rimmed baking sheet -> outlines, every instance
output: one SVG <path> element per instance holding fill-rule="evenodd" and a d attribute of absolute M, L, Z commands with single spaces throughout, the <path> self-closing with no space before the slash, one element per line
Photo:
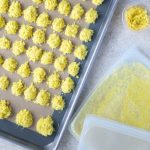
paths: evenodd
<path fill-rule="evenodd" d="M 12 96 L 10 89 L 9 87 L 8 92 L 2 92 L 1 90 L 1 98 L 4 98 L 9 100 L 10 101 L 15 113 L 19 110 L 25 108 L 26 108 L 32 111 L 34 117 L 34 121 L 36 124 L 37 119 L 42 116 L 49 115 L 47 114 L 52 114 L 55 124 L 55 132 L 52 136 L 48 137 L 44 137 L 35 132 L 34 133 L 35 127 L 35 123 L 31 129 L 24 129 L 21 127 L 19 127 L 11 121 L 14 120 L 15 115 L 13 115 L 10 119 L 10 121 L 5 120 L 0 120 L 0 130 L 13 136 L 22 140 L 38 146 L 43 147 L 51 143 L 56 139 L 56 135 L 59 134 L 57 137 L 61 135 L 61 131 L 64 126 L 66 119 L 67 115 L 71 113 L 72 110 L 69 108 L 71 107 L 74 100 L 72 97 L 76 92 L 71 94 L 63 95 L 65 99 L 66 103 L 66 108 L 62 111 L 54 111 L 54 113 L 50 107 L 42 107 L 34 103 L 23 100 L 23 97 L 18 97 Z M 105 26 L 111 18 L 109 17 L 113 14 L 111 14 L 114 10 L 117 0 L 105 0 L 103 4 L 97 8 L 98 13 L 99 11 L 100 16 L 96 23 L 96 24 L 90 26 L 90 28 L 94 30 L 95 31 L 92 42 L 87 43 L 89 54 L 87 58 L 87 61 L 86 60 L 81 62 L 81 61 L 77 60 L 75 60 L 81 63 L 81 67 L 80 71 L 79 76 L 85 75 L 85 71 L 86 67 L 84 70 L 85 63 L 89 61 L 94 57 L 90 58 L 95 52 L 94 46 L 99 42 L 99 38 L 103 39 L 102 38 L 103 33 L 104 35 L 104 30 L 106 30 L 106 26 Z M 13 75 L 4 70 L 5 69 L 0 68 L 0 75 L 3 74 L 7 74 L 11 81 L 17 81 L 21 78 L 15 73 Z M 44 66 L 39 63 L 34 64 L 30 61 L 31 67 L 32 69 L 38 66 L 40 66 L 44 67 L 47 71 L 47 74 L 48 72 L 52 73 L 53 71 L 53 66 Z M 8 50 L 4 51 L 0 51 L 0 54 L 6 58 L 12 56 L 13 58 L 13 54 Z M 21 64 L 27 60 L 25 54 L 16 58 L 18 61 L 20 65 Z M 87 9 L 91 7 L 91 2 L 89 1 L 85 2 L 81 1 L 81 4 Z M 6 35 L 10 40 L 14 41 L 14 39 L 18 38 L 18 36 L 14 36 Z M 41 47 L 45 50 L 48 50 L 53 51 L 47 46 L 49 45 L 45 44 Z M 23 5 L 23 7 L 30 5 L 31 1 L 28 3 L 24 1 L 20 1 Z M 52 17 L 53 19 L 56 15 L 58 18 L 58 13 L 52 13 L 48 11 L 47 11 Z M 23 79 L 26 84 L 28 85 L 32 78 L 32 76 L 26 80 Z M 89 25 L 83 23 L 83 21 L 79 21 L 78 23 L 82 26 L 87 26 Z M 72 39 L 75 44 L 79 44 L 80 43 L 78 39 Z M 75 59 L 72 55 L 68 55 L 69 60 L 72 61 Z M 80 80 L 78 84 L 79 79 L 73 78 L 77 86 L 80 82 Z M 71 3 L 74 4 L 80 2 L 80 0 L 74 1 L 76 0 L 72 0 Z M 56 93 L 54 92 L 60 93 L 60 90 L 56 91 L 50 90 L 51 94 Z M 49 90 L 45 85 L 41 84 L 40 87 Z M 62 78 L 66 77 L 68 73 L 62 73 Z M 30 39 L 27 44 L 30 45 L 34 45 Z M 4 35 L 5 34 L 4 29 L 1 33 L 0 31 L 0 36 Z M 55 50 L 55 54 L 58 56 L 60 54 L 57 49 L 57 53 Z M 41 6 L 39 10 L 41 13 L 43 9 L 43 6 Z M 79 86 L 78 85 L 75 91 L 78 91 Z M 47 33 L 48 35 L 51 31 L 51 28 Z M 20 17 L 19 22 L 20 24 L 22 21 Z M 98 34 L 101 37 L 97 37 Z M 69 18 L 68 23 L 70 20 Z M 64 38 L 67 39 L 67 37 Z M 35 25 L 34 23 L 33 26 Z"/>

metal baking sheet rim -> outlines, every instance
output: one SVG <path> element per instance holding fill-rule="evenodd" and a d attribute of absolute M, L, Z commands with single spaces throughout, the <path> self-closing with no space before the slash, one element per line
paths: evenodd
<path fill-rule="evenodd" d="M 93 51 L 93 52 L 87 59 L 84 67 L 83 72 L 79 80 L 79 82 L 72 96 L 71 100 L 72 104 L 68 104 L 71 105 L 70 107 L 66 112 L 63 119 L 59 129 L 57 133 L 57 134 L 56 138 L 55 138 L 53 143 L 49 144 L 44 147 L 41 148 L 35 145 L 29 143 L 20 139 L 16 138 L 15 137 L 1 131 L 0 132 L 0 136 L 4 137 L 7 140 L 11 141 L 24 147 L 35 149 L 37 150 L 38 149 L 56 150 L 59 144 L 63 134 L 65 130 L 71 116 L 74 110 L 75 106 L 77 102 L 77 100 L 81 92 L 89 72 L 92 66 L 94 58 L 95 58 L 96 54 L 97 53 L 99 49 L 110 22 L 114 13 L 116 7 L 119 0 L 112 0 L 103 19 L 104 19 L 102 23 L 101 27 L 99 30 L 94 43 L 92 47 Z"/>

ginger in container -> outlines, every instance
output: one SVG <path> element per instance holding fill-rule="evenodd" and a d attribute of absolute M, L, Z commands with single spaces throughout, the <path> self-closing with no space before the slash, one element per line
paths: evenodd
<path fill-rule="evenodd" d="M 125 14 L 125 20 L 127 24 L 127 26 L 131 29 L 136 31 L 146 28 L 148 26 L 149 26 L 150 21 L 147 10 L 144 7 L 140 6 L 133 6 L 131 7 L 126 10 L 124 16 Z"/>

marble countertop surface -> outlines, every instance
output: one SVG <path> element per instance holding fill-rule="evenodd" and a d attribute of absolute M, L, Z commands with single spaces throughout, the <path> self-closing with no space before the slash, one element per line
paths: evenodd
<path fill-rule="evenodd" d="M 90 91 L 94 88 L 98 78 L 100 78 L 103 74 L 117 59 L 119 57 L 130 47 L 137 46 L 142 49 L 147 51 L 150 47 L 150 31 L 148 30 L 138 33 L 133 32 L 129 30 L 123 25 L 122 20 L 122 12 L 125 7 L 129 4 L 133 3 L 138 2 L 145 5 L 146 7 L 150 6 L 150 0 L 120 0 L 118 4 L 118 6 L 113 17 L 110 25 L 100 50 L 99 51 L 93 65 L 92 70 L 91 70 L 86 83 L 83 89 L 83 91 L 79 98 L 79 103 L 83 102 L 82 101 Z M 61 142 L 58 148 L 58 150 L 76 150 L 77 148 L 78 143 L 74 138 L 69 132 L 67 129 L 66 130 L 63 137 Z M 13 143 L 9 142 L 1 137 L 0 138 L 0 150 L 28 150 L 26 149 Z"/>

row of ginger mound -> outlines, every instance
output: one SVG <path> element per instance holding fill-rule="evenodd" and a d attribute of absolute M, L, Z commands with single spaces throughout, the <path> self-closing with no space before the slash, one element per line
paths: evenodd
<path fill-rule="evenodd" d="M 45 117 L 41 117 L 37 122 L 36 125 L 36 131 L 40 134 L 44 136 L 49 136 L 53 134 L 54 130 L 54 122 L 51 116 L 49 115 Z M 16 114 L 15 121 L 17 125 L 22 127 L 24 128 L 28 128 L 32 126 L 34 121 L 34 119 L 33 115 L 31 111 L 27 109 L 23 109 L 21 110 Z M 0 109 L 1 107 L 0 115 L 0 119 L 6 119 L 12 115 L 13 115 L 13 109 L 9 101 L 7 100 L 1 99 L 0 102 Z M 57 99 L 57 97 L 54 98 Z"/>

